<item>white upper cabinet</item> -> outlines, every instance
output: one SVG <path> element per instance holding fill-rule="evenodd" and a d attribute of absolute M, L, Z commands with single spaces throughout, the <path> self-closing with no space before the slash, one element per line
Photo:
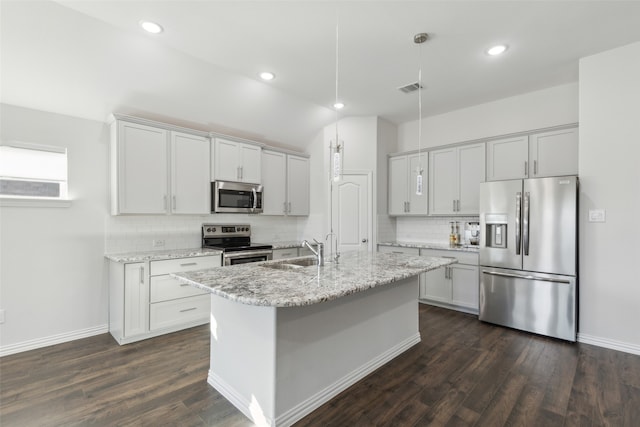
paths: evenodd
<path fill-rule="evenodd" d="M 167 166 L 168 146 L 168 130 L 122 121 L 117 121 L 112 124 L 111 139 L 112 214 L 162 214 L 167 212 L 168 206 L 168 170 Z"/>
<path fill-rule="evenodd" d="M 309 158 L 268 150 L 263 150 L 262 155 L 263 211 L 263 215 L 309 215 Z"/>
<path fill-rule="evenodd" d="M 487 181 L 498 180 L 519 179 L 528 178 L 529 163 L 528 159 L 529 155 L 529 149 L 528 136 L 522 136 L 495 140 L 487 142 Z"/>
<path fill-rule="evenodd" d="M 263 215 L 282 215 L 286 214 L 287 208 L 287 188 L 286 190 L 287 181 L 286 166 L 287 162 L 285 153 L 278 152 L 267 150 L 263 150 L 262 155 L 262 174 L 263 196 Z"/>
<path fill-rule="evenodd" d="M 309 198 L 310 187 L 309 176 L 310 172 L 309 165 L 309 158 L 291 155 L 287 155 L 287 203 L 288 215 L 295 215 L 304 216 L 309 214 L 310 196 Z"/>
<path fill-rule="evenodd" d="M 472 144 L 436 150 L 429 152 L 429 215 L 477 215 L 479 211 L 479 184 L 485 181 L 485 143 Z"/>
<path fill-rule="evenodd" d="M 178 214 L 207 214 L 211 212 L 209 170 L 210 144 L 208 138 L 177 132 L 171 132 L 171 212 Z"/>
<path fill-rule="evenodd" d="M 437 150 L 429 153 L 429 214 L 451 214 L 455 212 L 456 208 L 456 202 L 458 198 L 457 183 L 458 168 L 457 167 L 457 148 L 450 148 Z"/>
<path fill-rule="evenodd" d="M 112 214 L 210 214 L 209 177 L 209 141 L 206 137 L 118 119 L 112 125 L 111 148 Z"/>
<path fill-rule="evenodd" d="M 578 128 L 571 128 L 569 129 L 559 130 L 540 133 L 530 135 L 529 140 L 529 178 L 570 175 L 578 175 Z"/>
<path fill-rule="evenodd" d="M 216 138 L 214 142 L 214 153 L 213 170 L 211 174 L 214 180 L 229 181 L 252 183 L 261 183 L 261 147 L 256 145 Z"/>
<path fill-rule="evenodd" d="M 389 157 L 388 185 L 388 214 L 396 216 L 409 215 L 427 215 L 427 156 L 426 153 L 419 155 L 417 154 Z M 422 195 L 418 196 L 416 192 L 418 168 L 422 167 L 423 185 L 423 190 Z"/>
<path fill-rule="evenodd" d="M 500 180 L 530 178 L 569 175 L 578 175 L 578 128 L 569 128 L 496 140 L 487 142 L 487 180 Z"/>

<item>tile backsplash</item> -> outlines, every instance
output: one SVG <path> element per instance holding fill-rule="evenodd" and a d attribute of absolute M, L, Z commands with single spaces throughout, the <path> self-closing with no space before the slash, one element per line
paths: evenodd
<path fill-rule="evenodd" d="M 268 243 L 272 242 L 297 240 L 301 220 L 295 217 L 265 216 L 238 214 L 217 214 L 215 215 L 166 215 L 107 216 L 105 220 L 105 247 L 106 253 L 117 253 L 169 249 L 194 248 L 201 246 L 201 223 L 242 224 L 252 224 L 252 241 L 259 243 L 263 242 Z M 159 247 L 152 246 L 154 241 L 164 241 L 164 245 Z"/>
<path fill-rule="evenodd" d="M 396 241 L 423 243 L 448 243 L 450 231 L 450 221 L 458 221 L 460 224 L 460 234 L 464 239 L 464 232 L 465 224 L 469 222 L 479 222 L 479 217 L 470 216 L 468 217 L 400 217 L 396 218 Z"/>

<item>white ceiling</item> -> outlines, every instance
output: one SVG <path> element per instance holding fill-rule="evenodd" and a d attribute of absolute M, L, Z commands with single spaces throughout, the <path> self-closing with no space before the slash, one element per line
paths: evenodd
<path fill-rule="evenodd" d="M 339 21 L 339 93 L 346 106 L 339 116 L 376 115 L 398 123 L 417 119 L 417 94 L 403 94 L 396 88 L 417 81 L 420 48 L 412 42 L 415 33 L 428 32 L 431 39 L 422 46 L 423 90 L 423 115 L 432 115 L 578 80 L 578 59 L 640 40 L 640 2 L 596 1 L 209 1 L 47 1 L 15 2 L 2 0 L 3 102 L 93 118 L 115 111 L 146 114 L 158 118 L 169 117 L 203 128 L 229 129 L 244 136 L 296 145 L 333 119 L 331 108 L 335 95 L 335 31 Z M 161 35 L 148 35 L 137 27 L 140 19 L 155 20 L 166 29 Z M 506 55 L 490 58 L 483 50 L 497 42 L 510 45 Z M 277 78 L 269 83 L 260 82 L 256 74 L 264 69 L 273 71 Z M 45 26 L 43 30 L 30 30 L 32 21 Z M 17 85 L 5 84 L 6 78 L 14 79 Z"/>

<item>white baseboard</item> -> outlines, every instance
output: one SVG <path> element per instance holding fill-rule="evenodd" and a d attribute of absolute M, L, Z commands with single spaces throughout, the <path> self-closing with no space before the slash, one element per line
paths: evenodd
<path fill-rule="evenodd" d="M 247 417 L 259 426 L 272 426 L 287 427 L 292 425 L 357 382 L 420 342 L 422 337 L 417 333 L 349 373 L 337 381 L 305 400 L 273 419 L 262 418 L 256 420 L 256 414 L 252 413 L 251 402 L 248 401 L 232 387 L 209 370 L 208 383 L 227 399 Z"/>
<path fill-rule="evenodd" d="M 583 343 L 597 346 L 633 354 L 640 355 L 640 345 L 623 342 L 614 340 L 581 333 L 578 333 L 577 342 Z"/>
<path fill-rule="evenodd" d="M 14 344 L 4 346 L 0 346 L 0 357 L 45 347 L 66 342 L 89 337 L 109 332 L 108 331 L 108 324 L 98 326 L 69 332 L 50 336 L 26 341 Z"/>

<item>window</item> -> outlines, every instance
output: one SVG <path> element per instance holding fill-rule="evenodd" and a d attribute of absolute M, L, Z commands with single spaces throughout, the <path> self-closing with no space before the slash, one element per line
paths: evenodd
<path fill-rule="evenodd" d="M 67 200 L 67 150 L 64 148 L 18 142 L 0 143 L 0 198 L 5 199 Z"/>

